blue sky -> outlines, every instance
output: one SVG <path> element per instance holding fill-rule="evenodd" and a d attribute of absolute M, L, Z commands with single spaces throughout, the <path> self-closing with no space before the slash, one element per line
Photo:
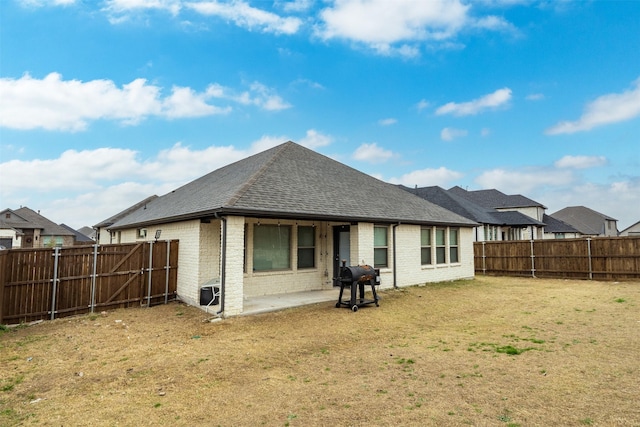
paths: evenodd
<path fill-rule="evenodd" d="M 56 222 L 76 227 L 94 224 L 151 195 L 161 195 L 212 170 L 290 139 L 385 181 L 412 186 L 459 186 L 472 190 L 494 188 L 508 194 L 522 194 L 545 205 L 549 214 L 568 206 L 582 205 L 616 218 L 620 230 L 640 220 L 640 1 L 416 0 L 218 0 L 7 0 L 0 2 L 0 209 L 28 206 Z"/>

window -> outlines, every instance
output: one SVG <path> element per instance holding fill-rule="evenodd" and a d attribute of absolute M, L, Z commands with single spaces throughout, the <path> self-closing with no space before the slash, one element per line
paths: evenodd
<path fill-rule="evenodd" d="M 374 267 L 388 267 L 388 227 L 384 226 L 374 226 Z"/>
<path fill-rule="evenodd" d="M 446 263 L 446 241 L 445 237 L 446 233 L 446 229 L 442 228 L 436 228 L 436 264 L 442 264 Z"/>
<path fill-rule="evenodd" d="M 455 263 L 459 262 L 459 255 L 458 246 L 459 236 L 459 232 L 457 228 L 449 228 L 449 263 Z"/>
<path fill-rule="evenodd" d="M 281 270 L 290 268 L 290 244 L 291 226 L 269 225 L 256 225 L 254 228 L 253 263 L 253 271 Z"/>
<path fill-rule="evenodd" d="M 315 268 L 315 228 L 310 226 L 300 226 L 298 229 L 298 250 L 297 248 L 298 258 L 297 266 L 299 269 L 308 268 Z"/>
<path fill-rule="evenodd" d="M 421 265 L 428 265 L 432 264 L 432 235 L 431 237 L 432 229 L 429 227 L 422 227 L 421 230 Z"/>

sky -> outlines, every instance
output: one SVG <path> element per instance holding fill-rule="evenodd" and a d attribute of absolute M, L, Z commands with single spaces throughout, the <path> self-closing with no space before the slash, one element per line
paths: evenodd
<path fill-rule="evenodd" d="M 640 1 L 421 0 L 3 0 L 0 4 L 0 209 L 28 206 L 53 221 L 75 227 L 92 226 L 153 194 L 161 195 L 222 166 L 290 140 L 387 182 L 409 186 L 461 187 L 469 190 L 496 189 L 507 194 L 521 194 L 546 206 L 548 215 L 568 206 L 585 206 L 618 220 L 619 231 L 640 220 Z"/>

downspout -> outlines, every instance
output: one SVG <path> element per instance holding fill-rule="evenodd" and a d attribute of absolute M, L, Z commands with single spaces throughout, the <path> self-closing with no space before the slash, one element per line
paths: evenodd
<path fill-rule="evenodd" d="M 221 220 L 222 224 L 221 248 L 221 252 L 220 291 L 220 310 L 215 314 L 220 316 L 224 311 L 225 293 L 226 271 L 226 266 L 227 226 L 227 218 L 219 215 L 218 213 L 215 213 L 215 218 Z"/>
<path fill-rule="evenodd" d="M 401 224 L 399 221 L 398 223 L 393 225 L 392 229 L 393 249 L 393 288 L 396 289 L 398 288 L 397 281 L 397 255 L 396 232 L 396 228 Z"/>

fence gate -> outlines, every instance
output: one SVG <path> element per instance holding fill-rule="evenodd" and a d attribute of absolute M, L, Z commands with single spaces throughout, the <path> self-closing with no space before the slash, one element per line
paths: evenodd
<path fill-rule="evenodd" d="M 109 309 L 160 304 L 175 299 L 177 283 L 178 240 L 107 245 L 77 246 L 66 248 L 42 249 L 18 249 L 0 252 L 0 323 L 16 323 L 67 316 Z"/>

